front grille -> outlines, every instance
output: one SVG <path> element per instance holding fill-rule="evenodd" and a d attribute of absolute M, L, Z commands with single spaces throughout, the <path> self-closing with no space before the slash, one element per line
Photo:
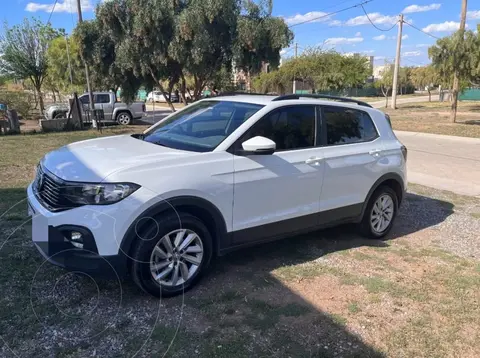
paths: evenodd
<path fill-rule="evenodd" d="M 69 209 L 78 206 L 72 203 L 65 195 L 65 188 L 69 184 L 62 179 L 49 172 L 40 165 L 38 165 L 37 170 L 36 177 L 33 185 L 36 197 L 42 204 L 44 206 L 51 211 L 60 211 Z"/>

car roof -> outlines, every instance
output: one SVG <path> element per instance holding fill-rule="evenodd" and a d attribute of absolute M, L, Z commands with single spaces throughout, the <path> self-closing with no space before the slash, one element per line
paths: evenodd
<path fill-rule="evenodd" d="M 270 103 L 275 98 L 279 96 L 271 95 L 249 95 L 247 94 L 245 95 L 225 96 L 221 96 L 205 98 L 205 100 L 227 101 L 236 102 L 241 102 L 246 103 L 266 105 Z"/>

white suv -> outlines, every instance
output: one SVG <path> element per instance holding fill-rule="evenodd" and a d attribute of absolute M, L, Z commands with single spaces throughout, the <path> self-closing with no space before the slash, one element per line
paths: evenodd
<path fill-rule="evenodd" d="M 396 139 L 386 115 L 365 103 L 337 97 L 293 95 L 280 96 L 232 95 L 202 100 L 174 113 L 141 134 L 114 136 L 73 143 L 47 154 L 40 162 L 34 182 L 28 187 L 29 209 L 32 219 L 33 242 L 49 262 L 72 270 L 109 275 L 130 273 L 136 283 L 149 294 L 166 296 L 178 294 L 191 287 L 205 271 L 213 257 L 243 247 L 347 222 L 358 223 L 362 233 L 373 238 L 384 237 L 391 228 L 406 189 L 406 148 Z"/>

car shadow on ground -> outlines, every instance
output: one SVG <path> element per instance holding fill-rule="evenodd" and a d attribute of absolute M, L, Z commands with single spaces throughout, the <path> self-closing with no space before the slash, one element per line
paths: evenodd
<path fill-rule="evenodd" d="M 385 247 L 393 240 L 439 224 L 453 213 L 453 204 L 414 194 L 408 194 L 392 231 L 385 240 L 369 240 L 360 238 L 354 225 L 333 228 L 241 250 L 217 259 L 210 272 L 195 288 L 181 296 L 160 301 L 140 292 L 128 278 L 120 283 L 71 274 L 50 265 L 45 265 L 21 229 L 17 230 L 1 251 L 0 292 L 1 334 L 0 352 L 39 356 L 58 355 L 90 356 L 96 354 L 102 356 L 146 357 L 163 355 L 179 357 L 190 356 L 239 357 L 254 356 L 297 357 L 384 357 L 384 353 L 362 340 L 360 333 L 346 327 L 345 318 L 313 304 L 303 291 L 295 290 L 296 279 L 281 281 L 271 272 L 323 259 L 329 253 L 343 251 L 362 246 Z M 22 204 L 2 219 L 7 225 L 2 228 L 8 232 L 25 218 L 20 215 L 26 207 Z M 322 283 L 323 287 L 314 287 L 314 301 L 332 300 L 335 283 Z M 0 190 L 0 197 L 15 202 L 25 196 L 20 189 Z M 9 208 L 2 201 L 0 214 Z"/>

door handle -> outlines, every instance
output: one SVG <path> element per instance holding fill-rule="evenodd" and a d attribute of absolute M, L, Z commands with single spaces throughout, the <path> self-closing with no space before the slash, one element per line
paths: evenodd
<path fill-rule="evenodd" d="M 379 157 L 381 152 L 383 152 L 379 149 L 376 149 L 369 151 L 369 154 L 375 157 Z"/>
<path fill-rule="evenodd" d="M 309 158 L 304 162 L 307 164 L 313 164 L 315 165 L 319 163 L 322 159 L 323 158 L 315 157 L 311 157 Z"/>

